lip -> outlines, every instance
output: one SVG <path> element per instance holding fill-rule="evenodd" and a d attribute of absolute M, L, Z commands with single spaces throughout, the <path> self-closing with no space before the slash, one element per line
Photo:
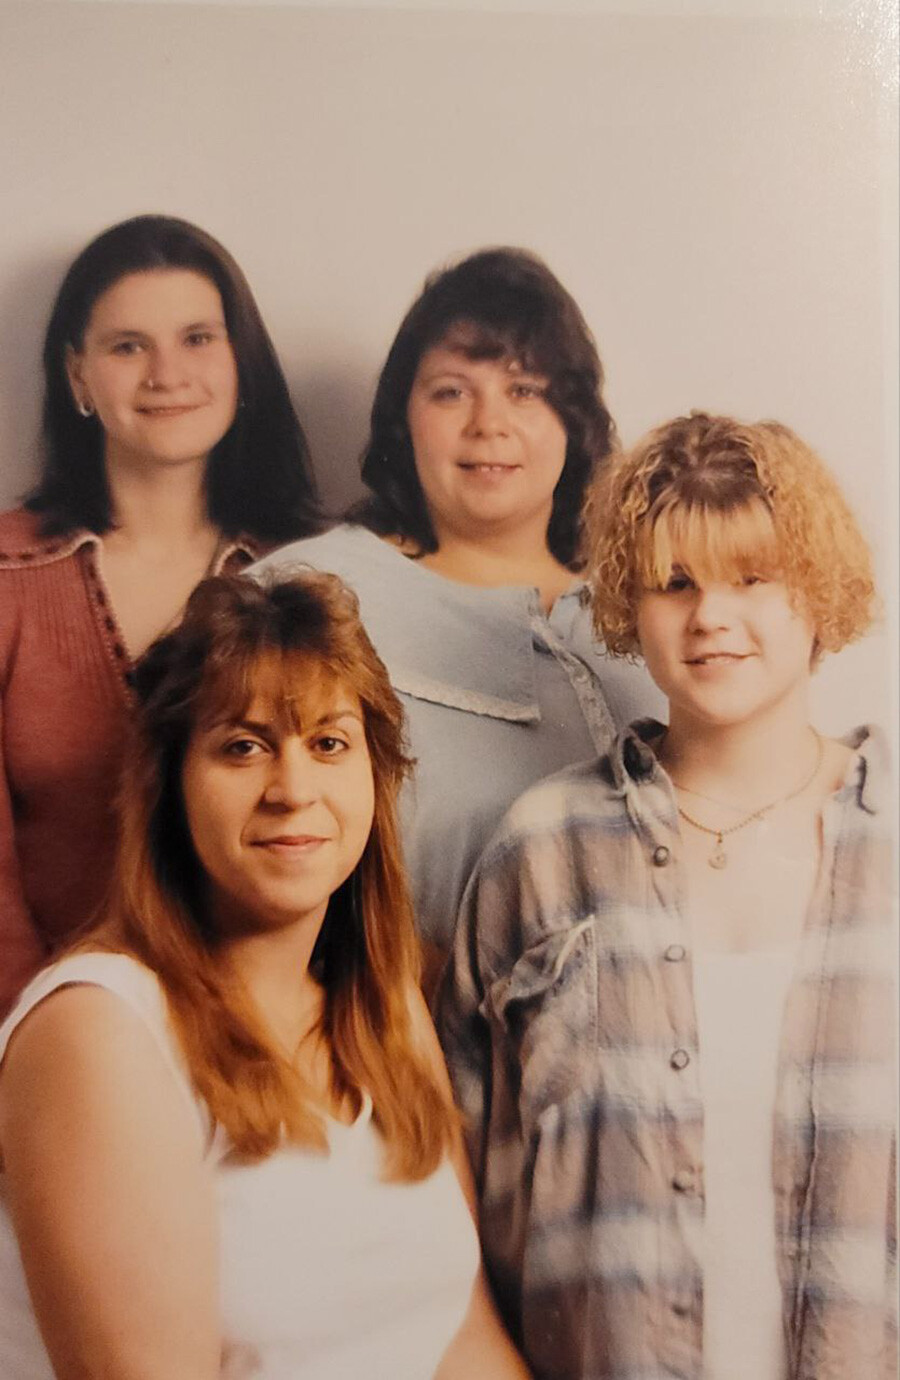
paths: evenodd
<path fill-rule="evenodd" d="M 200 404 L 184 404 L 180 405 L 153 407 L 143 406 L 136 409 L 142 416 L 157 419 L 178 417 L 199 409 Z"/>
<path fill-rule="evenodd" d="M 467 473 L 491 477 L 496 476 L 503 476 L 518 471 L 522 468 L 519 464 L 515 464 L 470 460 L 463 460 L 456 463 L 459 468 Z"/>
<path fill-rule="evenodd" d="M 749 658 L 751 653 L 745 654 L 721 651 L 705 653 L 699 656 L 685 659 L 685 664 L 694 667 L 725 667 L 737 664 Z"/>
<path fill-rule="evenodd" d="M 280 835 L 253 841 L 253 846 L 276 854 L 293 855 L 299 855 L 314 851 L 329 840 L 324 836 L 301 834 L 299 835 Z"/>

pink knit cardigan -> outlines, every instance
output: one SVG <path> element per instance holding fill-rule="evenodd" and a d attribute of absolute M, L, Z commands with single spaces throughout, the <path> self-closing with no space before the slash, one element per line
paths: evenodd
<path fill-rule="evenodd" d="M 116 841 L 114 801 L 132 695 L 129 682 L 132 666 L 97 566 L 98 537 L 86 529 L 50 538 L 40 536 L 36 517 L 22 509 L 0 515 L 0 1012 L 4 1011 L 24 984 L 53 951 L 93 916 L 107 891 Z M 220 552 L 215 568 L 239 568 L 260 553 L 256 544 L 242 539 Z"/>

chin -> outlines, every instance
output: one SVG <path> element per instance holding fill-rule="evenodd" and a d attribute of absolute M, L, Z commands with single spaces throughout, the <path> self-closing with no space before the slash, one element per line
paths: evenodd
<path fill-rule="evenodd" d="M 694 702 L 672 698 L 670 703 L 672 709 L 699 726 L 704 725 L 715 728 L 735 727 L 750 721 L 760 714 L 765 712 L 766 706 L 735 703 L 729 704 L 698 704 Z"/>

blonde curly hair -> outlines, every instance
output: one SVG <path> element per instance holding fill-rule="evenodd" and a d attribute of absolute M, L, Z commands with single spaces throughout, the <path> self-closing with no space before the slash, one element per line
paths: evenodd
<path fill-rule="evenodd" d="M 870 551 L 833 476 L 812 449 L 787 427 L 775 422 L 748 424 L 696 411 L 654 429 L 630 450 L 612 455 L 590 488 L 584 519 L 588 579 L 592 587 L 594 625 L 611 653 L 625 656 L 638 654 L 637 606 L 643 590 L 664 588 L 676 563 L 699 582 L 740 580 L 751 574 L 782 580 L 813 622 L 816 653 L 836 651 L 865 632 L 874 617 L 876 599 Z"/>

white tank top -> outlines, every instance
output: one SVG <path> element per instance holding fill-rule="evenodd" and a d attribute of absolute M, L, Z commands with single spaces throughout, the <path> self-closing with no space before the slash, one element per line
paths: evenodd
<path fill-rule="evenodd" d="M 797 952 L 792 946 L 780 950 L 730 954 L 696 952 L 693 961 L 704 1119 L 704 1182 L 705 1186 L 703 1380 L 784 1380 L 786 1362 L 781 1293 L 776 1264 L 775 1207 L 772 1179 L 773 1122 L 783 1010 Z"/>
<path fill-rule="evenodd" d="M 13 1030 L 39 1001 L 67 982 L 90 983 L 114 992 L 144 1021 L 198 1117 L 215 1175 L 221 1234 L 221 1320 L 223 1343 L 222 1380 L 429 1380 L 464 1316 L 478 1263 L 478 1243 L 471 1217 L 449 1161 L 421 1183 L 385 1183 L 381 1177 L 381 1141 L 367 1101 L 353 1126 L 328 1122 L 329 1154 L 324 1156 L 288 1146 L 256 1165 L 231 1163 L 223 1134 L 210 1135 L 206 1108 L 194 1096 L 167 1020 L 165 1002 L 158 981 L 149 970 L 123 954 L 79 954 L 44 970 L 28 987 L 0 1030 L 0 1062 Z M 0 1172 L 0 1375 L 5 1380 L 53 1380 L 53 1372 L 34 1320 Z"/>

